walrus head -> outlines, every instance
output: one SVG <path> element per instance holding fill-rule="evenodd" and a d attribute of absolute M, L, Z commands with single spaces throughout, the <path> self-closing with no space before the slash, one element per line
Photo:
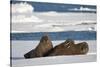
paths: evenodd
<path fill-rule="evenodd" d="M 41 42 L 48 42 L 46 41 L 50 40 L 48 36 L 46 35 L 42 37 L 40 41 Z"/>
<path fill-rule="evenodd" d="M 44 37 L 43 35 L 39 43 L 35 49 L 35 55 L 38 57 L 43 57 L 47 52 L 53 48 L 53 47 L 52 43 L 50 39 L 46 34 Z"/>
<path fill-rule="evenodd" d="M 37 44 L 36 48 L 30 51 L 23 56 L 26 58 L 31 58 L 42 57 L 49 51 L 53 48 L 52 42 L 51 41 L 47 35 L 45 36 L 43 36 L 40 41 L 38 45 Z"/>
<path fill-rule="evenodd" d="M 86 54 L 89 50 L 88 44 L 85 42 L 81 42 L 83 43 L 79 43 L 75 45 L 76 47 L 76 51 L 74 51 L 78 54 Z"/>

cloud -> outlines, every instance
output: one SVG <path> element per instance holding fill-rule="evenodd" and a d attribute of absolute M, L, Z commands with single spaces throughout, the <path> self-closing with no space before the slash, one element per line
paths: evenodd
<path fill-rule="evenodd" d="M 96 11 L 96 9 L 94 9 L 83 7 L 78 8 L 68 9 L 69 10 L 80 11 Z"/>
<path fill-rule="evenodd" d="M 55 11 L 51 11 L 42 13 L 40 14 L 51 16 L 55 16 L 60 15 Z"/>
<path fill-rule="evenodd" d="M 64 11 L 63 13 L 59 13 L 55 11 L 50 11 L 48 12 L 44 12 L 40 13 L 40 15 L 51 16 L 60 16 L 65 15 Z"/>
<path fill-rule="evenodd" d="M 31 5 L 25 2 L 23 4 L 22 2 L 20 3 L 12 4 L 12 13 L 25 13 L 32 12 L 34 9 Z"/>
<path fill-rule="evenodd" d="M 12 11 L 11 9 L 12 17 L 12 23 L 17 23 L 30 22 L 42 22 L 44 21 L 34 15 L 34 7 L 26 2 L 22 2 L 20 3 L 12 4 Z"/>
<path fill-rule="evenodd" d="M 24 15 L 16 15 L 18 16 L 13 16 L 12 18 L 12 22 L 15 23 L 21 23 L 25 22 L 23 23 L 28 22 L 33 22 L 38 23 L 36 22 L 40 22 L 44 21 L 38 18 L 33 15 L 32 15 L 29 17 L 28 17 Z"/>

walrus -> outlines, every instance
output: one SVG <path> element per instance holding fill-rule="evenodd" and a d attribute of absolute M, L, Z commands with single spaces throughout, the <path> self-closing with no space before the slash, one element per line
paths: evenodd
<path fill-rule="evenodd" d="M 38 46 L 34 49 L 30 51 L 23 56 L 26 58 L 31 58 L 42 57 L 49 51 L 53 48 L 52 42 L 51 42 L 50 38 L 46 35 L 47 36 L 43 36 L 40 41 L 39 44 L 40 45 L 36 45 Z"/>
<path fill-rule="evenodd" d="M 71 53 L 75 51 L 74 42 L 73 40 L 69 39 L 66 40 L 66 41 L 56 46 L 44 56 L 51 56 L 64 55 L 68 55 L 72 54 L 74 53 Z"/>
<path fill-rule="evenodd" d="M 66 40 L 66 41 L 54 47 L 46 56 L 52 56 L 65 55 L 75 55 L 86 54 L 88 51 L 89 50 L 88 45 L 86 42 L 78 43 L 79 44 L 74 44 L 74 41 L 72 40 Z"/>
<path fill-rule="evenodd" d="M 89 48 L 88 43 L 84 42 L 80 42 L 82 43 L 75 44 L 75 49 L 76 47 L 75 54 L 87 54 L 89 50 Z"/>

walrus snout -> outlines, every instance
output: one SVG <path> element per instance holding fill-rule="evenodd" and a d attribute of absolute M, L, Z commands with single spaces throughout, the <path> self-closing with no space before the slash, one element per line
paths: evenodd
<path fill-rule="evenodd" d="M 81 42 L 83 43 L 78 43 L 76 46 L 78 47 L 77 51 L 81 54 L 85 54 L 89 51 L 89 47 L 87 43 L 85 42 Z"/>
<path fill-rule="evenodd" d="M 81 52 L 82 54 L 86 54 L 88 51 L 89 50 L 88 45 L 86 42 L 82 42 L 84 43 L 80 45 L 82 45 L 81 49 L 82 51 Z"/>

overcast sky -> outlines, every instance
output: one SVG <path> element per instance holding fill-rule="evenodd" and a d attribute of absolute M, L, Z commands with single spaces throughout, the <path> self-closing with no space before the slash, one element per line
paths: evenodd
<path fill-rule="evenodd" d="M 97 1 L 96 3 L 96 0 L 15 0 L 17 1 L 33 1 L 44 2 L 48 2 L 61 3 L 66 3 L 79 4 L 85 4 L 92 5 L 96 5 Z M 14 0 L 13 0 L 13 1 L 14 1 Z"/>

